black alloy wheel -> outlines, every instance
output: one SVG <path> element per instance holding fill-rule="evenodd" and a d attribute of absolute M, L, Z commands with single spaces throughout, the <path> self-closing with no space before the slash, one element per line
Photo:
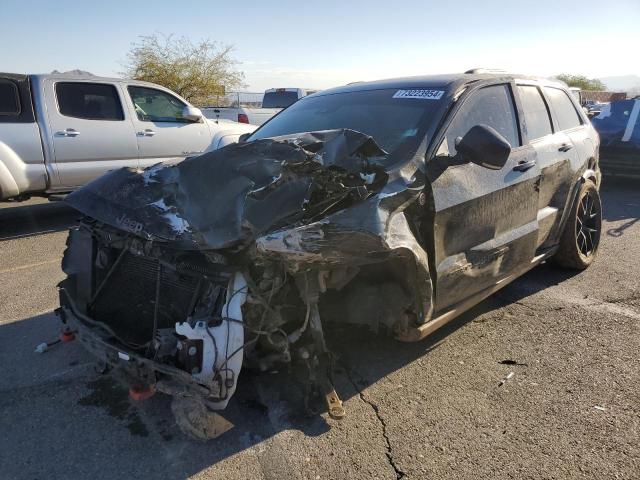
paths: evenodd
<path fill-rule="evenodd" d="M 584 270 L 593 262 L 599 247 L 602 224 L 602 207 L 599 193 L 595 183 L 586 180 L 581 186 L 570 212 L 560 239 L 558 250 L 550 260 L 557 265 L 567 268 L 579 270 Z"/>
<path fill-rule="evenodd" d="M 596 198 L 597 190 L 587 190 L 580 201 L 576 218 L 576 239 L 577 245 L 582 255 L 588 257 L 597 251 L 600 238 L 601 222 L 601 206 L 599 198 Z"/>

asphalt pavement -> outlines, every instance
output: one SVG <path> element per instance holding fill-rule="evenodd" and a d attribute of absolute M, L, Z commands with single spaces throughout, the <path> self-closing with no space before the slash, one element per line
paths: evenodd
<path fill-rule="evenodd" d="M 340 358 L 335 374 L 336 387 L 347 408 L 347 418 L 336 422 L 325 414 L 309 417 L 302 412 L 302 386 L 290 371 L 261 375 L 242 372 L 237 392 L 224 416 L 236 426 L 220 438 L 202 444 L 184 437 L 174 423 L 167 396 L 159 394 L 142 403 L 134 403 L 116 380 L 95 371 L 91 357 L 75 342 L 59 344 L 42 354 L 34 353 L 36 345 L 57 338 L 58 325 L 52 311 L 57 305 L 56 283 L 64 277 L 59 267 L 68 228 L 78 216 L 64 204 L 41 201 L 0 205 L 0 479 L 114 478 L 317 479 L 476 479 L 480 478 L 551 479 L 639 479 L 640 473 L 640 188 L 636 181 L 605 180 L 603 188 L 604 224 L 599 258 L 587 271 L 576 274 L 541 265 L 421 343 L 407 344 L 353 330 L 330 330 L 329 345 Z"/>

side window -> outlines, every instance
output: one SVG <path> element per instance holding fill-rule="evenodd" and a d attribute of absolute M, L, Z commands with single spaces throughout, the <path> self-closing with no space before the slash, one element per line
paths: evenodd
<path fill-rule="evenodd" d="M 182 117 L 183 110 L 186 106 L 186 104 L 166 92 L 150 88 L 134 86 L 129 86 L 128 90 L 135 108 L 138 119 L 142 121 L 159 122 L 179 122 L 188 123 L 190 122 Z"/>
<path fill-rule="evenodd" d="M 474 126 L 484 124 L 493 128 L 506 138 L 513 148 L 520 145 L 517 119 L 510 90 L 508 85 L 496 85 L 483 88 L 475 92 L 466 100 L 448 128 L 443 141 L 438 151 L 438 155 L 455 155 L 455 139 L 463 136 Z"/>
<path fill-rule="evenodd" d="M 560 89 L 551 87 L 545 87 L 545 92 L 549 100 L 558 122 L 558 130 L 567 130 L 581 125 L 582 121 L 567 93 Z"/>
<path fill-rule="evenodd" d="M 119 121 L 124 120 L 124 115 L 121 103 L 116 89 L 114 85 L 80 82 L 62 82 L 56 83 L 55 88 L 59 111 L 63 115 L 82 119 Z"/>
<path fill-rule="evenodd" d="M 0 79 L 0 115 L 15 116 L 19 115 L 21 111 L 18 90 L 17 86 L 13 82 L 4 79 Z"/>
<path fill-rule="evenodd" d="M 545 102 L 539 90 L 536 86 L 518 86 L 519 95 L 524 113 L 524 119 L 529 140 L 534 140 L 545 136 L 552 133 L 552 128 L 548 110 Z"/>

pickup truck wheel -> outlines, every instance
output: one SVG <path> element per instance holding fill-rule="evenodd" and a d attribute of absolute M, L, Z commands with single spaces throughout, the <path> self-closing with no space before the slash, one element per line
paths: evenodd
<path fill-rule="evenodd" d="M 552 262 L 562 267 L 579 270 L 584 270 L 592 263 L 597 253 L 600 240 L 602 219 L 602 207 L 599 193 L 595 185 L 587 180 L 582 186 L 574 203 L 560 240 L 559 249 L 552 258 Z"/>

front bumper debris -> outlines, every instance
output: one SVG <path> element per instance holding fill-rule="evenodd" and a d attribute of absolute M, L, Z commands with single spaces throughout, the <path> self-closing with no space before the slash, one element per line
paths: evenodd
<path fill-rule="evenodd" d="M 234 145 L 171 165 L 157 165 L 142 171 L 119 169 L 72 193 L 66 201 L 85 215 L 80 227 L 71 231 L 62 267 L 68 278 L 60 284 L 61 320 L 76 332 L 81 343 L 100 360 L 119 369 L 130 382 L 175 396 L 182 404 L 174 412 L 198 411 L 179 420 L 184 430 L 193 435 L 195 429 L 205 437 L 225 431 L 228 424 L 203 412 L 224 410 L 234 393 L 242 367 L 268 372 L 299 361 L 307 373 L 305 391 L 323 400 L 331 418 L 342 419 L 346 412 L 331 382 L 332 355 L 324 339 L 324 325 L 348 322 L 399 336 L 432 316 L 432 291 L 427 254 L 418 239 L 421 227 L 414 213 L 409 214 L 424 190 L 424 177 L 413 158 L 401 164 L 390 160 L 369 136 L 349 130 L 334 130 Z M 384 166 L 388 161 L 399 167 L 388 171 Z"/>

